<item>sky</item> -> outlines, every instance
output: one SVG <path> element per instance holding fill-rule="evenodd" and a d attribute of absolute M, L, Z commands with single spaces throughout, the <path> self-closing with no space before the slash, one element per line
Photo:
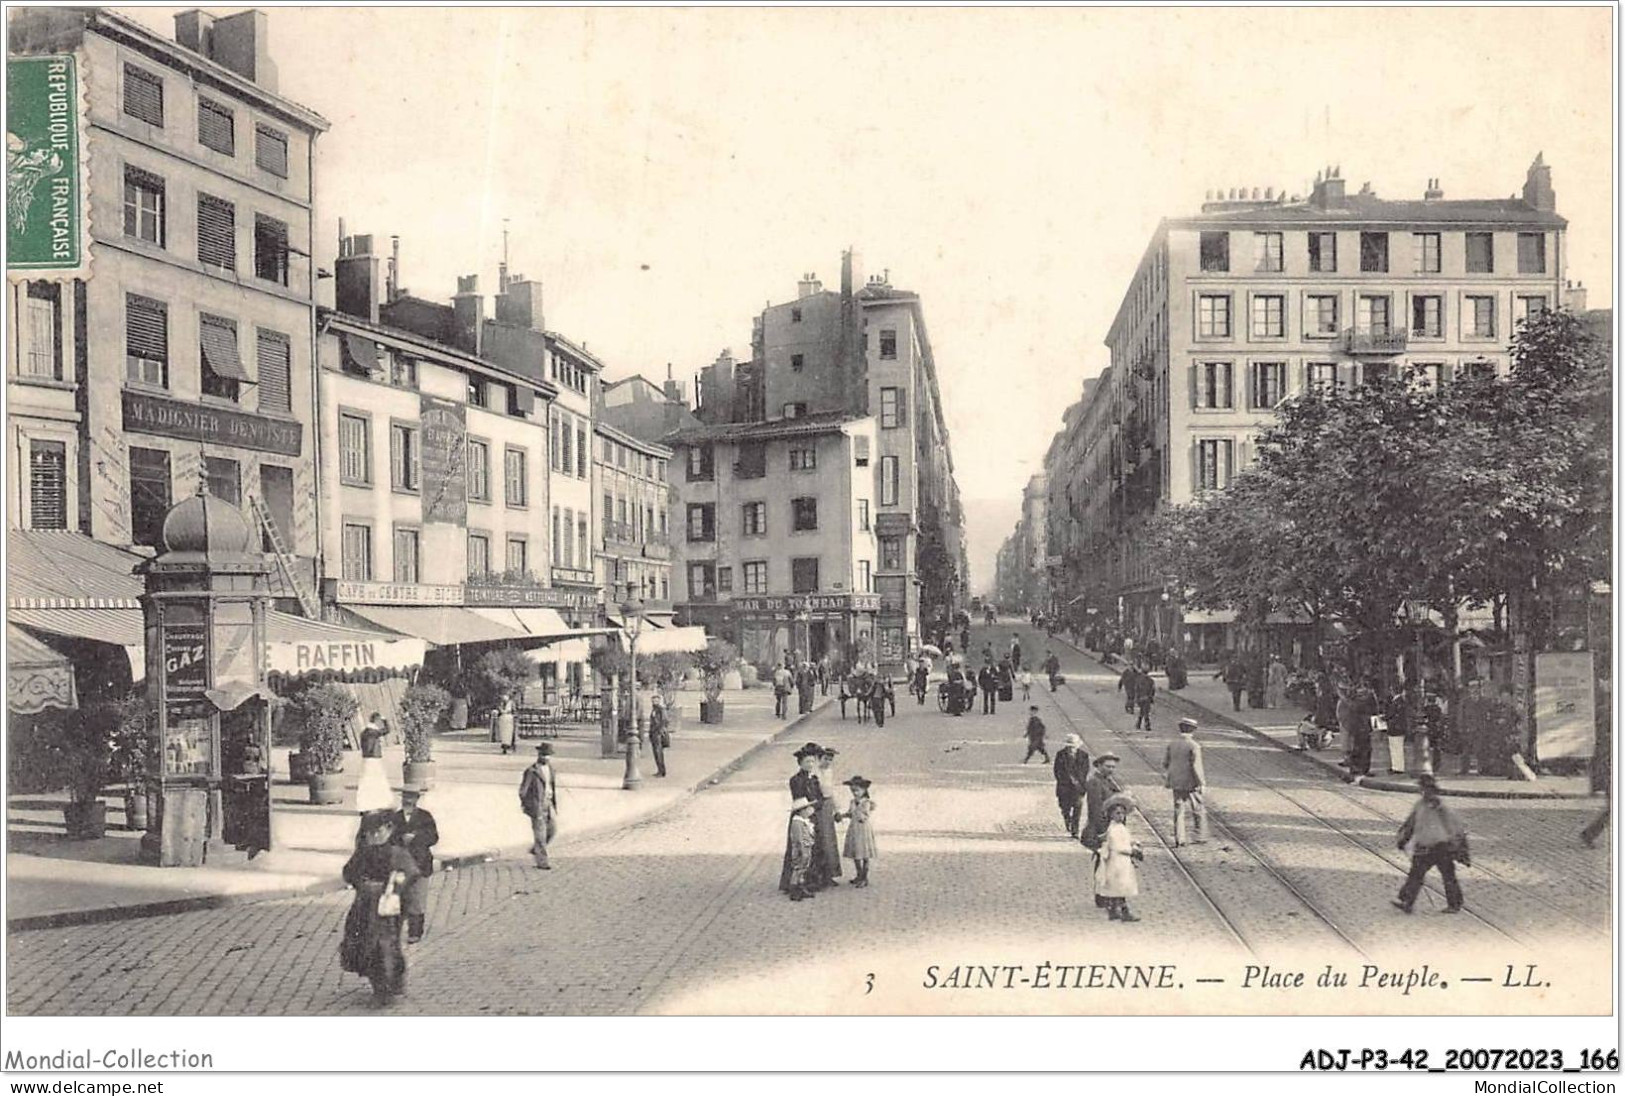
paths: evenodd
<path fill-rule="evenodd" d="M 341 216 L 350 232 L 401 236 L 402 284 L 420 296 L 449 301 L 458 274 L 480 273 L 482 291 L 493 295 L 506 223 L 511 270 L 544 282 L 546 324 L 592 349 L 613 379 L 636 372 L 688 380 L 724 348 L 748 358 L 752 318 L 766 302 L 790 300 L 804 271 L 838 285 L 840 251 L 855 246 L 863 267 L 922 295 L 970 528 L 972 583 L 991 585 L 994 554 L 1067 406 L 1107 363 L 1103 337 L 1158 220 L 1196 211 L 1206 189 L 1268 186 L 1306 194 L 1317 170 L 1339 164 L 1352 192 L 1367 180 L 1380 197 L 1420 197 L 1428 178 L 1440 177 L 1446 197 L 1496 198 L 1520 191 L 1529 161 L 1543 151 L 1569 231 L 1569 277 L 1588 286 L 1592 308 L 1612 302 L 1612 22 L 1609 8 L 755 9 L 271 8 L 269 41 L 282 92 L 333 122 L 318 144 L 318 264 L 331 268 Z M 174 8 L 121 9 L 170 36 Z"/>

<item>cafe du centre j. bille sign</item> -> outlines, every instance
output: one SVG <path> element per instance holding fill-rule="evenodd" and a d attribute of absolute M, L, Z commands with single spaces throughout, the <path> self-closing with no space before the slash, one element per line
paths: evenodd
<path fill-rule="evenodd" d="M 563 608 L 582 610 L 595 609 L 598 603 L 598 591 L 594 589 L 528 586 L 384 583 L 339 580 L 333 586 L 335 598 L 339 603 L 362 605 L 528 607 Z"/>

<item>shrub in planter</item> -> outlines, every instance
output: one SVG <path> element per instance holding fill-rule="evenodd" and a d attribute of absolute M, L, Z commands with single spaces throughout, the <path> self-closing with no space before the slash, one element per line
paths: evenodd
<path fill-rule="evenodd" d="M 496 649 L 483 654 L 475 663 L 468 680 L 471 707 L 482 716 L 496 708 L 502 696 L 511 693 L 517 698 L 525 685 L 535 680 L 539 673 L 538 666 L 519 649 L 509 647 Z"/>
<path fill-rule="evenodd" d="M 332 684 L 318 684 L 304 690 L 290 701 L 290 706 L 300 725 L 300 755 L 307 773 L 312 803 L 326 804 L 342 801 L 343 791 L 340 775 L 344 767 L 343 752 L 346 739 L 346 729 L 359 711 L 359 702 L 339 686 Z"/>
<path fill-rule="evenodd" d="M 64 809 L 68 835 L 75 838 L 99 838 L 105 834 L 106 804 L 98 798 L 106 786 L 118 775 L 115 762 L 124 728 L 145 719 L 145 703 L 138 693 L 118 700 L 96 702 L 81 708 L 76 717 L 63 723 L 64 736 L 57 746 L 57 785 L 68 788 L 70 802 Z"/>
<path fill-rule="evenodd" d="M 694 664 L 702 676 L 705 699 L 701 706 L 701 723 L 720 724 L 723 720 L 723 704 L 720 698 L 723 687 L 723 676 L 737 665 L 739 656 L 736 646 L 722 639 L 713 637 L 708 640 L 706 647 L 694 656 Z"/>
<path fill-rule="evenodd" d="M 143 694 L 133 693 L 119 702 L 113 734 L 110 778 L 125 785 L 125 825 L 128 830 L 145 830 L 148 825 L 148 800 L 149 770 L 154 756 L 153 717 Z"/>
<path fill-rule="evenodd" d="M 398 706 L 406 753 L 403 769 L 403 780 L 407 783 L 425 783 L 432 777 L 432 756 L 433 732 L 452 701 L 451 695 L 444 689 L 430 683 L 418 683 L 406 690 Z"/>

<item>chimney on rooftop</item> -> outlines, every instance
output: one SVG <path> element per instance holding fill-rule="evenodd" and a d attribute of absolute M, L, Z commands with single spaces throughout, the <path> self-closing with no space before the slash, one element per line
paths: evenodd
<path fill-rule="evenodd" d="M 176 38 L 178 43 L 271 92 L 277 89 L 277 69 L 269 57 L 268 37 L 268 18 L 264 12 L 252 9 L 227 17 L 219 18 L 193 8 L 175 16 Z"/>
<path fill-rule="evenodd" d="M 475 355 L 480 353 L 481 334 L 484 318 L 484 300 L 478 289 L 478 275 L 470 275 L 457 277 L 457 291 L 452 300 L 456 329 L 456 346 Z"/>
<path fill-rule="evenodd" d="M 1522 195 L 1524 201 L 1537 210 L 1548 212 L 1555 212 L 1555 193 L 1552 187 L 1551 170 L 1544 162 L 1542 153 L 1538 153 L 1528 171 Z"/>
<path fill-rule="evenodd" d="M 174 15 L 176 42 L 186 48 L 207 57 L 211 52 L 210 38 L 215 17 L 198 9 L 191 9 Z"/>
<path fill-rule="evenodd" d="M 379 260 L 372 252 L 372 237 L 367 235 L 341 237 L 335 268 L 335 307 L 338 312 L 374 323 L 379 321 Z"/>
<path fill-rule="evenodd" d="M 798 300 L 822 292 L 822 285 L 815 273 L 806 273 L 798 284 Z"/>
<path fill-rule="evenodd" d="M 1564 297 L 1564 307 L 1574 314 L 1584 313 L 1587 309 L 1587 292 L 1583 284 L 1570 281 L 1565 284 Z"/>
<path fill-rule="evenodd" d="M 1310 198 L 1310 204 L 1319 209 L 1342 208 L 1346 203 L 1345 184 L 1340 174 L 1340 170 L 1335 171 L 1328 167 L 1323 174 L 1318 174 Z"/>
<path fill-rule="evenodd" d="M 1424 193 L 1424 200 L 1431 201 L 1443 200 L 1444 194 L 1441 187 L 1441 181 L 1437 178 L 1429 178 L 1427 188 Z"/>
<path fill-rule="evenodd" d="M 668 362 L 666 379 L 662 387 L 662 392 L 668 400 L 674 403 L 684 403 L 684 396 L 682 384 L 674 379 L 672 364 Z"/>
<path fill-rule="evenodd" d="M 496 318 L 498 322 L 539 331 L 544 331 L 543 288 L 541 281 L 530 281 L 519 275 L 511 275 L 508 279 L 506 288 L 496 299 Z"/>

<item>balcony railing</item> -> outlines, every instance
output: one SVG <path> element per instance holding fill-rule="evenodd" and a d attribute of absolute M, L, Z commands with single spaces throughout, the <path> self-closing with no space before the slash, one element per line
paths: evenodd
<path fill-rule="evenodd" d="M 1344 352 L 1357 355 L 1362 354 L 1390 355 L 1404 352 L 1408 345 L 1408 331 L 1401 328 L 1382 332 L 1360 331 L 1356 329 L 1348 329 L 1344 331 L 1342 340 Z"/>

